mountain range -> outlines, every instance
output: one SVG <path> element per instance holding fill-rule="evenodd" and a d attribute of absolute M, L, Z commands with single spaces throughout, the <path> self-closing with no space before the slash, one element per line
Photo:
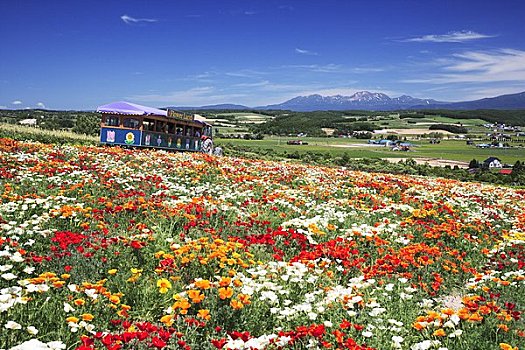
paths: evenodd
<path fill-rule="evenodd" d="M 264 106 L 252 107 L 234 104 L 222 104 L 197 107 L 166 107 L 181 110 L 206 110 L 219 109 L 242 110 L 252 109 L 261 110 L 281 110 L 304 111 L 329 110 L 392 110 L 415 109 L 443 109 L 462 110 L 485 109 L 525 109 L 525 92 L 481 99 L 472 101 L 456 102 L 450 102 L 438 101 L 431 99 L 421 99 L 405 95 L 398 97 L 392 98 L 383 93 L 375 92 L 361 91 L 349 96 L 338 95 L 330 96 L 324 96 L 317 94 L 306 96 L 298 96 L 282 103 Z"/>

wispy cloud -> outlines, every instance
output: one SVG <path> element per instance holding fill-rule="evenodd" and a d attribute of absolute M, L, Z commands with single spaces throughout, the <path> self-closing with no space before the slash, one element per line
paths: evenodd
<path fill-rule="evenodd" d="M 304 70 L 311 72 L 320 73 L 335 73 L 358 74 L 365 74 L 376 73 L 385 71 L 385 68 L 381 67 L 348 67 L 340 64 L 331 63 L 319 65 L 320 64 L 300 65 L 286 65 L 279 67 L 281 68 L 289 70 L 289 69 Z"/>
<path fill-rule="evenodd" d="M 39 102 L 35 105 L 37 105 L 37 107 L 42 108 L 46 108 L 45 104 L 43 102 Z"/>
<path fill-rule="evenodd" d="M 342 72 L 344 69 L 343 65 L 329 63 L 331 64 L 320 65 L 316 64 L 308 65 L 285 65 L 280 68 L 289 69 L 295 69 L 306 70 L 311 72 L 330 73 L 338 73 Z"/>
<path fill-rule="evenodd" d="M 246 94 L 240 93 L 230 93 L 219 90 L 212 86 L 207 86 L 203 87 L 197 87 L 186 90 L 174 91 L 163 94 L 150 94 L 130 96 L 129 99 L 144 102 L 156 103 L 166 105 L 204 105 L 236 101 L 240 98 L 246 97 Z"/>
<path fill-rule="evenodd" d="M 232 85 L 235 87 L 239 87 L 243 88 L 246 87 L 250 88 L 259 87 L 263 87 L 267 86 L 271 84 L 270 81 L 266 80 L 257 82 L 249 83 L 240 83 Z"/>
<path fill-rule="evenodd" d="M 11 103 L 14 105 L 21 105 L 22 103 L 22 101 L 18 100 L 16 100 Z"/>
<path fill-rule="evenodd" d="M 202 84 L 209 84 L 214 83 L 215 79 L 215 77 L 219 74 L 215 72 L 206 71 L 206 72 L 196 74 L 188 75 L 187 77 L 183 78 L 182 79 L 182 80 L 199 83 Z"/>
<path fill-rule="evenodd" d="M 312 55 L 317 56 L 318 54 L 319 53 L 308 50 L 299 48 L 295 48 L 295 52 L 299 54 L 306 55 Z"/>
<path fill-rule="evenodd" d="M 136 18 L 129 16 L 125 14 L 120 17 L 122 21 L 123 21 L 127 24 L 132 24 L 144 22 L 149 23 L 157 22 L 158 21 L 157 19 L 143 18 Z"/>
<path fill-rule="evenodd" d="M 383 68 L 375 67 L 354 67 L 356 68 L 352 68 L 351 71 L 353 73 L 362 74 L 375 73 L 382 72 L 386 69 Z"/>
<path fill-rule="evenodd" d="M 410 83 L 431 83 L 435 84 L 454 83 L 483 83 L 506 82 L 519 82 L 525 84 L 525 51 L 510 49 L 501 49 L 494 51 L 469 51 L 456 54 L 451 57 L 445 59 L 435 60 L 440 72 L 421 78 L 403 81 Z"/>
<path fill-rule="evenodd" d="M 450 43 L 459 43 L 469 41 L 482 39 L 494 37 L 494 35 L 488 35 L 479 33 L 472 31 L 457 31 L 453 32 L 450 32 L 446 34 L 431 34 L 413 38 L 406 39 L 401 41 L 408 42 L 419 42 Z"/>
<path fill-rule="evenodd" d="M 267 72 L 259 71 L 260 70 L 246 69 L 241 69 L 241 70 L 229 72 L 224 73 L 225 75 L 230 77 L 247 78 L 255 78 L 268 74 Z"/>

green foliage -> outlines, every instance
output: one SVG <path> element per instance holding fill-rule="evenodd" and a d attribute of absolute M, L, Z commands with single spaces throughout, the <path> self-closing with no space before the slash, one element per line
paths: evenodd
<path fill-rule="evenodd" d="M 395 141 L 399 139 L 400 138 L 396 135 L 388 135 L 386 139 L 388 140 Z"/>
<path fill-rule="evenodd" d="M 94 136 L 99 135 L 100 127 L 100 119 L 98 116 L 88 115 L 80 115 L 76 120 L 75 126 L 74 126 L 72 131 L 79 134 L 94 135 Z"/>
<path fill-rule="evenodd" d="M 72 111 L 60 111 L 36 109 L 32 109 L 28 110 L 0 110 L 0 123 L 16 124 L 25 119 L 36 119 L 36 124 L 39 128 L 49 130 L 70 130 L 76 127 L 80 119 L 81 124 L 86 123 L 90 125 L 96 124 L 97 132 L 100 121 L 100 114 L 94 112 Z M 97 135 L 91 128 L 87 128 L 86 130 L 79 132 L 89 135 Z"/>
<path fill-rule="evenodd" d="M 347 134 L 356 131 L 372 131 L 380 128 L 372 123 L 366 122 L 367 117 L 361 118 L 345 117 L 352 114 L 352 112 L 328 111 L 318 111 L 316 112 L 292 112 L 279 115 L 274 119 L 266 123 L 252 126 L 252 130 L 263 133 L 273 135 L 289 135 L 303 133 L 313 136 L 326 136 L 326 133 L 321 129 L 335 129 L 335 134 Z M 364 113 L 360 111 L 360 116 Z"/>
<path fill-rule="evenodd" d="M 482 119 L 494 123 L 504 123 L 508 125 L 516 125 L 525 126 L 525 110 L 467 110 L 463 111 L 453 110 L 421 110 L 420 113 L 422 113 L 433 116 L 442 116 L 457 119 Z"/>
<path fill-rule="evenodd" d="M 469 164 L 468 168 L 471 169 L 476 169 L 480 167 L 480 166 L 479 162 L 475 159 L 472 159 Z"/>
<path fill-rule="evenodd" d="M 429 130 L 443 130 L 448 131 L 452 133 L 459 134 L 464 134 L 468 133 L 468 131 L 465 127 L 456 125 L 448 124 L 434 124 L 429 127 Z"/>

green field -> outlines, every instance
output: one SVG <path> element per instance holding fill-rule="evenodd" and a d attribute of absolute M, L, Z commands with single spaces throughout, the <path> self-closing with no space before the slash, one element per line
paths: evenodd
<path fill-rule="evenodd" d="M 222 146 L 226 149 L 230 146 L 258 154 L 268 154 L 285 155 L 296 152 L 302 154 L 309 152 L 316 153 L 325 153 L 331 157 L 339 157 L 345 155 L 352 158 L 427 158 L 457 161 L 469 163 L 473 159 L 482 161 L 489 157 L 497 157 L 504 163 L 511 164 L 525 159 L 525 143 L 511 143 L 512 148 L 499 148 L 481 149 L 471 145 L 467 145 L 465 140 L 444 139 L 438 144 L 430 144 L 428 139 L 419 139 L 418 135 L 434 133 L 454 136 L 442 130 L 428 130 L 432 124 L 441 124 L 460 125 L 468 129 L 468 137 L 480 139 L 475 143 L 484 143 L 489 142 L 480 140 L 486 133 L 492 131 L 482 126 L 488 122 L 481 119 L 455 119 L 441 116 L 429 115 L 400 118 L 399 114 L 385 114 L 374 116 L 341 116 L 349 119 L 348 124 L 352 124 L 352 118 L 356 123 L 365 122 L 376 124 L 379 129 L 395 129 L 385 134 L 373 134 L 374 139 L 386 138 L 388 134 L 398 132 L 397 137 L 402 138 L 407 137 L 409 142 L 416 144 L 408 152 L 398 151 L 392 151 L 390 147 L 369 146 L 366 140 L 361 140 L 346 138 L 337 138 L 282 136 L 273 136 L 265 135 L 265 140 L 223 139 L 217 139 L 216 143 Z M 271 117 L 250 112 L 218 113 L 215 117 L 219 122 L 217 127 L 222 135 L 229 134 L 235 134 L 242 135 L 249 132 L 249 128 L 256 129 L 256 124 L 265 121 L 271 121 Z M 309 145 L 287 145 L 287 140 L 304 140 Z M 227 120 L 231 127 L 219 126 L 221 120 Z"/>
<path fill-rule="evenodd" d="M 264 123 L 273 118 L 274 117 L 250 112 L 235 112 L 233 113 L 219 113 L 208 115 L 206 117 L 206 121 L 213 125 L 216 130 L 223 135 L 234 134 L 244 135 L 245 134 L 250 133 L 249 126 Z"/>
<path fill-rule="evenodd" d="M 443 124 L 462 125 L 468 129 L 469 133 L 480 134 L 486 133 L 489 130 L 482 126 L 488 122 L 481 119 L 456 119 L 445 117 L 428 115 L 423 118 L 409 118 L 401 119 L 397 117 L 374 121 L 377 124 L 386 129 L 392 128 L 393 129 L 420 129 L 428 133 L 437 130 L 427 130 L 433 124 Z"/>
<path fill-rule="evenodd" d="M 432 158 L 468 162 L 474 159 L 482 161 L 491 156 L 497 157 L 504 163 L 513 164 L 518 160 L 525 161 L 525 144 L 514 144 L 513 148 L 505 149 L 492 148 L 488 149 L 482 149 L 466 145 L 466 141 L 452 140 L 442 140 L 440 144 L 431 144 L 427 141 L 409 141 L 415 145 L 409 152 L 393 151 L 388 147 L 369 146 L 366 140 L 359 140 L 343 138 L 300 138 L 309 145 L 286 145 L 287 140 L 294 140 L 298 138 L 269 136 L 263 140 L 221 139 L 217 139 L 216 143 L 227 149 L 228 145 L 239 146 L 250 149 L 253 153 L 262 153 L 273 152 L 279 154 L 298 152 L 300 153 L 313 152 L 329 153 L 332 157 L 346 154 L 352 158 Z"/>

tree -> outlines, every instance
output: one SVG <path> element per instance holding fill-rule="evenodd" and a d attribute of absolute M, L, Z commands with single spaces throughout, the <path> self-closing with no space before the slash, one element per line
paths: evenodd
<path fill-rule="evenodd" d="M 512 169 L 512 172 L 515 174 L 519 174 L 525 172 L 525 167 L 518 159 L 514 165 Z"/>
<path fill-rule="evenodd" d="M 475 159 L 472 159 L 469 164 L 468 168 L 471 169 L 476 169 L 480 167 L 480 166 L 479 162 Z"/>
<path fill-rule="evenodd" d="M 100 127 L 100 121 L 98 116 L 82 115 L 77 118 L 75 125 L 72 130 L 73 132 L 81 134 L 92 135 L 98 135 Z"/>
<path fill-rule="evenodd" d="M 386 139 L 389 140 L 394 141 L 398 140 L 398 136 L 396 135 L 391 135 L 393 134 L 389 135 L 388 135 Z"/>

